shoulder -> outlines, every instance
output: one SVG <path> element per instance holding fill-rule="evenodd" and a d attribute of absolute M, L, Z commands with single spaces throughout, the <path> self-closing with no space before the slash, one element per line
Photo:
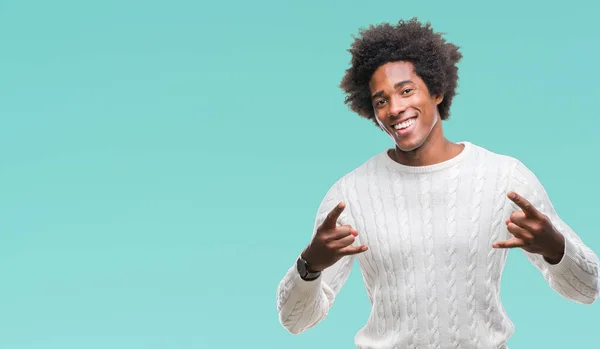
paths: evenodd
<path fill-rule="evenodd" d="M 368 174 L 376 170 L 381 168 L 385 163 L 385 157 L 389 155 L 387 155 L 388 150 L 386 149 L 375 154 L 364 160 L 356 166 L 351 170 L 339 178 L 338 181 L 339 185 L 346 187 L 351 186 L 355 186 L 357 182 L 359 183 L 368 176 Z"/>
<path fill-rule="evenodd" d="M 368 175 L 376 169 L 381 167 L 385 162 L 384 156 L 387 156 L 387 149 L 373 155 L 359 163 L 348 171 L 340 176 L 339 176 L 332 181 L 329 189 L 329 193 L 334 193 L 342 196 L 350 190 L 355 189 L 367 180 Z"/>
<path fill-rule="evenodd" d="M 536 175 L 519 159 L 513 156 L 488 149 L 478 145 L 470 143 L 474 153 L 477 153 L 477 161 L 496 168 L 505 173 L 508 178 L 512 181 L 525 182 L 537 181 Z"/>
<path fill-rule="evenodd" d="M 471 148 L 474 154 L 476 154 L 478 159 L 483 162 L 490 164 L 507 165 L 511 166 L 515 166 L 520 161 L 512 156 L 489 149 L 474 143 L 466 142 Z"/>
<path fill-rule="evenodd" d="M 497 169 L 501 172 L 505 172 L 508 176 L 512 177 L 516 169 L 520 167 L 524 167 L 523 163 L 518 159 L 516 157 L 487 148 L 473 143 L 465 142 L 471 147 L 472 155 L 470 158 L 478 165 L 483 165 Z"/>
<path fill-rule="evenodd" d="M 355 196 L 358 187 L 364 185 L 364 181 L 368 172 L 381 161 L 380 157 L 386 154 L 384 152 L 380 152 L 363 161 L 359 164 L 344 174 L 335 178 L 331 181 L 327 190 L 321 201 L 319 208 L 320 214 L 325 213 L 333 208 L 338 203 L 341 201 L 345 202 L 352 201 Z M 346 217 L 348 211 L 344 211 L 341 216 Z"/>

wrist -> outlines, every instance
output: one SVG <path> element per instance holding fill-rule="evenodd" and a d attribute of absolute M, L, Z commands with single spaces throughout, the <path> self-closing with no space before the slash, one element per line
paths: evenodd
<path fill-rule="evenodd" d="M 315 260 L 311 257 L 310 253 L 307 253 L 307 249 L 301 253 L 300 258 L 305 262 L 305 266 L 308 271 L 312 273 L 318 273 L 322 271 L 322 268 L 320 268 L 312 262 Z"/>
<path fill-rule="evenodd" d="M 296 268 L 300 276 L 300 278 L 306 281 L 312 281 L 318 279 L 321 274 L 321 271 L 316 271 L 312 269 L 302 255 L 297 259 L 297 263 Z"/>
<path fill-rule="evenodd" d="M 564 256 L 565 250 L 565 239 L 563 235 L 559 233 L 556 233 L 556 239 L 554 239 L 554 242 L 548 252 L 542 254 L 545 260 L 549 263 L 554 265 L 560 263 Z"/>

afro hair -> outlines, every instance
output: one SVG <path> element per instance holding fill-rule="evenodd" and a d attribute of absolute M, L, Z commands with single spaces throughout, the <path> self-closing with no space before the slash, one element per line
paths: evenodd
<path fill-rule="evenodd" d="M 443 96 L 443 100 L 438 106 L 438 110 L 441 120 L 447 120 L 450 115 L 450 106 L 455 95 L 458 82 L 458 69 L 457 64 L 462 58 L 459 47 L 451 43 L 446 42 L 441 33 L 434 32 L 429 22 L 422 24 L 415 17 L 407 21 L 401 20 L 395 26 L 388 23 L 372 25 L 365 29 L 359 29 L 359 37 L 354 37 L 354 41 L 349 50 L 351 54 L 351 66 L 346 71 L 339 86 L 346 93 L 345 102 L 353 112 L 376 123 L 370 93 L 369 82 L 373 73 L 381 66 L 387 63 L 402 61 L 412 63 L 415 69 L 415 73 L 423 80 L 432 96 Z"/>

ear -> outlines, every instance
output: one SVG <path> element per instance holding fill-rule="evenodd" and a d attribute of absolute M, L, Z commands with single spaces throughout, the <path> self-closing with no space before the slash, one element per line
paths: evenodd
<path fill-rule="evenodd" d="M 444 97 L 445 96 L 441 95 L 439 96 L 434 96 L 434 100 L 436 104 L 437 105 L 438 105 L 443 101 Z"/>

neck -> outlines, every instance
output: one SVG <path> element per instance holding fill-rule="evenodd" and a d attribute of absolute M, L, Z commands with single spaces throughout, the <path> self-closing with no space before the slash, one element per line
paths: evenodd
<path fill-rule="evenodd" d="M 401 164 L 409 166 L 428 166 L 443 162 L 452 158 L 459 154 L 465 146 L 450 141 L 446 139 L 439 124 L 434 127 L 434 128 L 424 143 L 419 147 L 410 151 L 403 151 L 396 147 L 391 155 L 394 160 Z"/>

